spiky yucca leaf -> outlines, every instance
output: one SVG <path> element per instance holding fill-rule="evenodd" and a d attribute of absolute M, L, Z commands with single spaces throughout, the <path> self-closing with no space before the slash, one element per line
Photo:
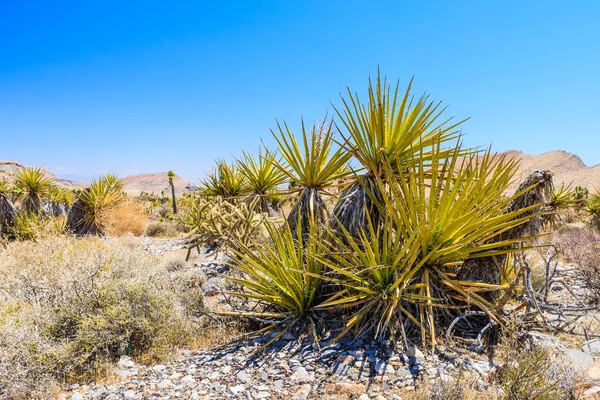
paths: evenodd
<path fill-rule="evenodd" d="M 201 189 L 203 193 L 209 196 L 221 196 L 227 199 L 234 199 L 246 193 L 247 191 L 247 186 L 243 175 L 237 164 L 229 164 L 225 161 L 221 160 L 216 160 L 216 169 L 208 173 L 206 179 L 202 181 L 203 187 Z"/>
<path fill-rule="evenodd" d="M 276 162 L 282 172 L 286 174 L 289 180 L 298 187 L 321 188 L 328 186 L 331 182 L 350 174 L 352 170 L 344 169 L 351 156 L 341 147 L 333 151 L 334 138 L 332 121 L 326 122 L 319 126 L 313 126 L 308 133 L 303 120 L 302 123 L 302 135 L 300 144 L 285 122 L 283 126 L 278 122 L 278 132 L 271 131 L 279 146 L 279 150 L 286 164 Z"/>
<path fill-rule="evenodd" d="M 600 189 L 597 189 L 595 193 L 590 196 L 587 201 L 585 210 L 589 214 L 591 218 L 590 222 L 591 226 L 600 231 Z"/>
<path fill-rule="evenodd" d="M 15 186 L 22 194 L 21 203 L 22 201 L 22 206 L 27 213 L 39 213 L 43 200 L 49 196 L 50 190 L 54 184 L 54 180 L 46 175 L 45 171 L 39 167 L 27 167 L 18 171 L 15 177 Z"/>
<path fill-rule="evenodd" d="M 389 82 L 378 73 L 375 85 L 369 80 L 368 99 L 366 104 L 361 102 L 359 96 L 348 89 L 348 100 L 342 98 L 344 106 L 340 109 L 335 108 L 345 130 L 342 134 L 344 141 L 342 145 L 366 170 L 362 184 L 356 181 L 345 189 L 333 211 L 330 226 L 341 233 L 341 226 L 355 236 L 359 235 L 361 230 L 367 231 L 367 214 L 376 226 L 382 223 L 381 215 L 365 192 L 365 187 L 379 197 L 373 190 L 375 177 L 383 177 L 386 172 L 390 179 L 400 172 L 406 173 L 422 164 L 429 166 L 437 159 L 469 155 L 475 152 L 470 149 L 464 150 L 457 144 L 460 134 L 457 128 L 463 121 L 452 123 L 452 118 L 442 118 L 445 108 L 441 108 L 441 102 L 436 103 L 429 100 L 429 95 L 424 95 L 415 101 L 411 93 L 412 79 L 403 95 L 399 93 L 400 87 L 398 81 L 393 91 Z M 441 145 L 449 147 L 434 150 Z M 428 168 L 427 173 L 436 172 Z"/>
<path fill-rule="evenodd" d="M 300 144 L 285 122 L 283 126 L 278 123 L 278 132 L 271 131 L 277 142 L 285 164 L 277 162 L 278 167 L 287 175 L 293 186 L 298 187 L 300 193 L 287 219 L 288 223 L 293 234 L 297 232 L 296 224 L 300 222 L 302 232 L 305 237 L 308 233 L 310 224 L 322 225 L 326 219 L 326 207 L 320 192 L 338 179 L 349 175 L 353 172 L 347 167 L 350 155 L 341 148 L 334 150 L 333 121 L 325 122 L 319 126 L 313 126 L 308 133 L 303 120 L 302 122 L 302 135 Z"/>
<path fill-rule="evenodd" d="M 341 249 L 333 255 L 334 261 L 321 260 L 332 270 L 338 274 L 337 283 L 349 288 L 347 295 L 324 302 L 320 307 L 351 307 L 357 310 L 348 320 L 347 329 L 354 327 L 362 331 L 370 331 L 377 336 L 392 335 L 403 327 L 403 321 L 411 321 L 421 332 L 422 340 L 429 336 L 431 345 L 435 347 L 436 325 L 450 308 L 474 306 L 484 311 L 493 319 L 500 322 L 494 306 L 481 296 L 480 292 L 503 289 L 503 285 L 457 280 L 456 274 L 461 264 L 468 259 L 506 254 L 515 251 L 513 245 L 528 239 L 527 237 L 501 238 L 503 233 L 530 220 L 539 214 L 526 214 L 541 205 L 505 212 L 506 208 L 517 195 L 508 198 L 503 195 L 516 169 L 517 163 L 502 157 L 496 158 L 488 152 L 482 157 L 459 158 L 460 149 L 455 149 L 455 154 L 450 157 L 437 145 L 431 153 L 423 152 L 410 168 L 408 173 L 397 171 L 397 179 L 374 178 L 378 188 L 366 190 L 384 217 L 384 223 L 380 225 L 369 223 L 369 231 L 363 230 L 358 237 L 342 227 L 343 236 L 334 235 L 330 247 Z M 394 168 L 395 162 L 383 162 L 384 176 L 395 176 Z M 426 164 L 424 157 L 432 162 Z M 499 236 L 501 240 L 491 240 Z"/>
<path fill-rule="evenodd" d="M 383 165 L 391 161 L 391 172 L 403 171 L 419 162 L 427 164 L 431 162 L 433 157 L 445 157 L 454 155 L 454 146 L 450 146 L 446 151 L 433 153 L 433 145 L 455 141 L 461 136 L 457 128 L 463 121 L 451 124 L 452 118 L 441 119 L 446 108 L 441 108 L 441 102 L 430 101 L 428 95 L 424 95 L 415 101 L 411 93 L 412 79 L 403 95 L 399 95 L 399 80 L 393 91 L 389 82 L 378 73 L 376 83 L 369 81 L 368 100 L 366 104 L 362 103 L 358 95 L 352 93 L 348 88 L 348 100 L 342 97 L 343 107 L 336 110 L 345 128 L 343 147 L 356 158 L 369 173 L 379 175 L 383 173 Z"/>
<path fill-rule="evenodd" d="M 313 310 L 317 302 L 317 294 L 322 281 L 320 277 L 323 271 L 323 264 L 316 256 L 319 250 L 318 239 L 314 236 L 309 236 L 305 244 L 301 235 L 293 235 L 287 223 L 282 229 L 268 222 L 267 229 L 273 245 L 251 247 L 244 243 L 239 243 L 235 252 L 238 258 L 233 266 L 243 274 L 242 278 L 228 278 L 242 285 L 247 291 L 234 294 L 262 303 L 265 312 L 239 312 L 231 314 L 272 319 L 273 323 L 260 331 L 275 330 L 280 335 L 295 327 L 303 329 L 316 324 L 317 320 Z"/>
<path fill-rule="evenodd" d="M 257 158 L 244 151 L 242 158 L 237 160 L 238 166 L 247 183 L 248 191 L 252 193 L 252 198 L 256 198 L 260 200 L 255 203 L 259 208 L 260 211 L 265 212 L 270 211 L 268 195 L 276 190 L 285 180 L 286 176 L 284 172 L 276 166 L 276 156 L 267 150 L 266 156 L 259 150 Z"/>
<path fill-rule="evenodd" d="M 67 223 L 68 228 L 74 233 L 79 234 L 103 234 L 107 223 L 106 217 L 107 211 L 123 202 L 127 198 L 123 191 L 123 182 L 115 175 L 111 174 L 107 174 L 98 179 L 94 179 L 89 187 L 79 193 L 78 198 L 69 212 Z"/>

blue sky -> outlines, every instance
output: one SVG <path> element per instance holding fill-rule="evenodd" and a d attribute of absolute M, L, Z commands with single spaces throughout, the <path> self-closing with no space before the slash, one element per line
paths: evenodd
<path fill-rule="evenodd" d="M 301 117 L 310 122 L 322 118 L 348 86 L 364 94 L 369 77 L 377 73 L 378 65 L 389 78 L 406 83 L 414 74 L 416 94 L 426 91 L 449 106 L 448 115 L 470 119 L 463 127 L 466 145 L 493 145 L 494 150 L 518 149 L 533 154 L 559 149 L 576 153 L 589 165 L 600 164 L 600 96 L 600 1 L 474 1 L 285 0 L 277 1 L 21 1 L 0 1 L 0 159 L 11 159 L 32 165 L 45 165 L 61 176 L 85 180 L 110 171 L 122 175 L 171 170 L 193 181 L 203 176 L 216 158 L 240 154 L 240 149 L 258 150 L 261 138 L 272 144 L 269 130 L 279 118 L 297 128 Z"/>

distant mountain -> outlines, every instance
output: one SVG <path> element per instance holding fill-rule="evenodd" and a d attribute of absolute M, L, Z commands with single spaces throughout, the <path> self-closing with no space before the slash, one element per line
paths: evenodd
<path fill-rule="evenodd" d="M 517 183 L 523 181 L 525 177 L 537 169 L 542 170 L 550 170 L 553 174 L 553 180 L 556 188 L 563 183 L 567 185 L 572 183 L 572 187 L 578 186 L 587 187 L 591 191 L 600 188 L 600 165 L 588 167 L 577 155 L 559 150 L 552 151 L 538 155 L 530 155 L 517 150 L 512 150 L 500 154 L 505 154 L 509 157 L 519 159 L 521 164 L 516 177 Z"/>
<path fill-rule="evenodd" d="M 124 184 L 124 188 L 127 193 L 131 195 L 136 196 L 142 192 L 159 194 L 160 192 L 164 190 L 166 195 L 170 195 L 170 187 L 167 172 L 161 172 L 159 173 L 148 173 L 129 176 L 121 179 Z M 189 182 L 183 178 L 175 174 L 174 183 L 176 194 L 180 195 L 189 189 Z"/>
<path fill-rule="evenodd" d="M 12 181 L 13 177 L 17 172 L 25 167 L 24 165 L 16 161 L 0 160 L 0 179 L 6 179 Z M 49 171 L 45 171 L 45 175 L 55 180 L 57 186 L 69 189 L 81 188 L 86 186 L 85 184 L 71 180 L 58 178 L 54 174 Z"/>
<path fill-rule="evenodd" d="M 530 155 L 514 149 L 500 154 L 505 154 L 509 157 L 520 159 L 520 167 L 515 178 L 515 187 L 528 175 L 536 169 L 543 170 L 550 170 L 554 175 L 554 182 L 557 187 L 562 183 L 586 187 L 591 191 L 600 188 L 600 165 L 588 167 L 577 155 L 559 150 L 552 151 L 538 155 Z M 125 190 L 128 194 L 136 196 L 142 192 L 159 194 L 163 189 L 166 195 L 170 193 L 167 171 L 158 173 L 148 173 L 135 175 L 122 178 Z M 25 166 L 17 161 L 0 161 L 0 179 L 7 179 L 11 180 L 15 173 Z M 86 184 L 71 180 L 58 178 L 48 170 L 47 175 L 55 179 L 59 186 L 71 189 L 85 187 Z M 176 192 L 179 196 L 190 188 L 190 183 L 182 177 L 176 175 L 174 181 Z"/>

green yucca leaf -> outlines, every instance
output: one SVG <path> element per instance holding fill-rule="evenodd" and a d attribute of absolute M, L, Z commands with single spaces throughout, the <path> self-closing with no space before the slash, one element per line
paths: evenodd
<path fill-rule="evenodd" d="M 123 202 L 127 198 L 123 191 L 123 183 L 115 174 L 108 174 L 96 179 L 92 180 L 90 186 L 79 193 L 78 198 L 77 206 L 82 212 L 82 219 L 78 221 L 72 221 L 70 228 L 75 231 L 90 233 L 103 233 L 107 223 L 106 217 L 106 213 L 112 208 Z"/>
<path fill-rule="evenodd" d="M 202 181 L 204 187 L 202 188 L 203 194 L 210 196 L 221 196 L 225 198 L 235 198 L 247 193 L 247 185 L 243 175 L 238 165 L 236 164 L 229 164 L 222 160 L 216 160 L 216 169 L 208 173 L 206 179 Z"/>
<path fill-rule="evenodd" d="M 441 107 L 441 102 L 436 103 L 429 100 L 429 95 L 424 95 L 415 101 L 411 93 L 412 79 L 403 95 L 399 96 L 399 81 L 392 92 L 390 83 L 378 73 L 376 84 L 369 81 L 368 100 L 366 104 L 362 103 L 358 95 L 352 93 L 348 88 L 348 100 L 342 97 L 343 107 L 339 109 L 334 107 L 345 129 L 343 147 L 357 159 L 366 170 L 373 174 L 382 174 L 383 163 L 392 162 L 392 172 L 404 170 L 418 161 L 429 165 L 434 157 L 448 157 L 454 155 L 454 145 L 445 152 L 433 152 L 432 147 L 438 143 L 455 142 L 461 134 L 457 129 L 462 122 L 452 123 L 452 118 L 442 119 L 445 109 Z M 470 154 L 472 150 L 461 151 L 461 155 Z"/>
<path fill-rule="evenodd" d="M 243 157 L 237 160 L 238 166 L 248 185 L 250 191 L 257 195 L 265 195 L 279 187 L 285 180 L 285 173 L 276 167 L 274 156 L 269 152 L 265 155 L 259 150 L 257 158 L 243 151 Z"/>
<path fill-rule="evenodd" d="M 22 205 L 26 212 L 30 213 L 39 213 L 42 201 L 48 197 L 54 184 L 54 180 L 46 175 L 45 171 L 39 167 L 28 167 L 19 170 L 15 177 L 15 186 L 20 192 L 22 197 L 21 201 Z"/>
<path fill-rule="evenodd" d="M 319 252 L 318 241 L 314 236 L 309 236 L 305 244 L 300 234 L 297 240 L 286 223 L 281 230 L 271 223 L 267 223 L 266 227 L 273 246 L 250 246 L 240 241 L 235 252 L 237 259 L 233 266 L 243 274 L 242 278 L 228 278 L 236 282 L 242 284 L 247 291 L 234 294 L 244 297 L 258 300 L 266 307 L 264 316 L 260 313 L 256 315 L 265 317 L 271 313 L 281 313 L 282 319 L 287 322 L 282 325 L 277 325 L 278 329 L 287 329 L 297 321 L 310 319 L 318 300 L 317 295 L 322 281 L 320 277 L 322 273 L 324 266 L 315 255 Z M 242 312 L 237 315 L 248 315 Z"/>
<path fill-rule="evenodd" d="M 321 126 L 313 126 L 308 133 L 303 120 L 302 122 L 302 135 L 299 141 L 286 124 L 277 123 L 278 131 L 271 131 L 278 144 L 280 152 L 285 163 L 275 162 L 281 171 L 286 174 L 289 180 L 298 187 L 319 188 L 327 186 L 337 179 L 349 175 L 352 171 L 346 167 L 351 155 L 340 148 L 333 151 L 334 138 L 333 133 L 333 122 L 324 122 Z"/>

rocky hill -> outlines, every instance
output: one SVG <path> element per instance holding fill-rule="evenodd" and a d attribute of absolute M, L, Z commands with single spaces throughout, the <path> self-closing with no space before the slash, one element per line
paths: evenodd
<path fill-rule="evenodd" d="M 504 154 L 521 160 L 521 164 L 515 180 L 515 186 L 535 169 L 553 171 L 555 185 L 559 186 L 562 182 L 567 185 L 572 183 L 572 187 L 581 186 L 594 190 L 600 187 L 600 165 L 588 167 L 577 155 L 563 151 L 557 150 L 537 155 L 530 155 L 514 149 L 500 154 Z M 166 193 L 170 193 L 167 172 L 145 173 L 122 178 L 127 193 L 136 196 L 143 192 L 159 194 L 163 189 Z M 10 180 L 17 171 L 25 166 L 17 161 L 0 161 L 0 179 L 6 178 Z M 58 185 L 67 188 L 85 187 L 84 183 L 58 178 L 48 170 L 47 175 L 56 179 Z M 176 175 L 174 179 L 176 193 L 180 195 L 191 187 L 188 180 Z"/>
<path fill-rule="evenodd" d="M 558 150 L 552 151 L 538 155 L 530 155 L 516 150 L 512 150 L 500 154 L 505 154 L 509 157 L 517 158 L 521 161 L 519 170 L 516 177 L 516 182 L 521 182 L 528 175 L 536 169 L 543 170 L 550 170 L 554 175 L 554 183 L 556 187 L 563 183 L 567 185 L 572 183 L 572 187 L 579 186 L 586 187 L 592 190 L 600 187 L 600 165 L 588 167 L 577 155 L 563 151 Z"/>
<path fill-rule="evenodd" d="M 131 195 L 137 196 L 142 192 L 159 194 L 160 192 L 164 190 L 166 194 L 170 194 L 170 187 L 167 172 L 161 172 L 159 173 L 148 173 L 135 175 L 122 178 L 126 192 Z M 174 183 L 176 194 L 180 195 L 187 190 L 189 190 L 189 182 L 183 178 L 175 174 Z"/>
<path fill-rule="evenodd" d="M 7 179 L 5 180 L 11 181 L 17 172 L 25 167 L 24 165 L 16 161 L 0 160 L 0 180 Z M 78 182 L 66 179 L 59 178 L 55 176 L 51 171 L 46 170 L 46 176 L 50 177 L 56 181 L 57 186 L 65 188 L 70 189 L 80 188 L 85 186 L 85 184 Z"/>

